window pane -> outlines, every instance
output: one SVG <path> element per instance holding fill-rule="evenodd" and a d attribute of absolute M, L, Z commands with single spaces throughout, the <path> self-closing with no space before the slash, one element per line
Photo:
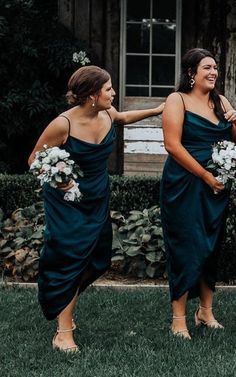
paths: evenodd
<path fill-rule="evenodd" d="M 145 22 L 141 24 L 128 24 L 127 27 L 127 52 L 131 52 L 136 53 L 140 52 L 141 53 L 148 53 L 149 51 L 150 35 L 150 29 Z"/>
<path fill-rule="evenodd" d="M 127 56 L 127 61 L 126 59 L 127 64 L 126 75 L 126 83 L 129 84 L 139 84 L 148 85 L 149 81 L 149 57 L 147 56 Z"/>
<path fill-rule="evenodd" d="M 175 29 L 176 29 L 175 25 L 165 24 L 161 24 L 157 25 L 153 25 L 153 53 L 170 53 L 174 54 L 175 52 Z"/>
<path fill-rule="evenodd" d="M 150 0 L 144 0 L 140 1 L 134 0 L 127 0 L 127 21 L 141 21 L 144 19 L 150 19 Z"/>
<path fill-rule="evenodd" d="M 152 85 L 174 85 L 175 79 L 175 58 L 173 57 L 153 57 L 152 60 Z"/>
<path fill-rule="evenodd" d="M 138 87 L 126 87 L 126 96 L 149 96 L 149 93 L 148 88 Z"/>
<path fill-rule="evenodd" d="M 152 96 L 155 97 L 166 97 L 175 90 L 173 89 L 175 88 L 152 88 Z"/>
<path fill-rule="evenodd" d="M 169 22 L 175 22 L 176 18 L 176 1 L 174 0 L 153 0 L 153 18 L 157 19 L 158 21 Z"/>

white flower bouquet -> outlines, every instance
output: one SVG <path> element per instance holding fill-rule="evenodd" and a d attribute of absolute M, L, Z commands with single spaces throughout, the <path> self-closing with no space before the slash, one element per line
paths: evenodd
<path fill-rule="evenodd" d="M 82 195 L 79 189 L 79 184 L 74 181 L 78 176 L 84 176 L 79 166 L 75 164 L 73 160 L 69 158 L 70 154 L 65 150 L 58 147 L 49 147 L 45 144 L 43 147 L 44 149 L 36 152 L 35 158 L 30 167 L 29 171 L 39 179 L 41 187 L 45 183 L 49 183 L 50 187 L 56 188 L 62 183 L 68 183 L 72 181 L 74 183 L 73 187 L 66 192 L 63 198 L 68 201 L 75 201 L 80 202 Z"/>
<path fill-rule="evenodd" d="M 231 141 L 224 140 L 217 143 L 213 146 L 212 158 L 209 162 L 207 167 L 217 173 L 216 179 L 224 184 L 226 184 L 229 180 L 234 181 L 236 177 L 236 144 Z"/>

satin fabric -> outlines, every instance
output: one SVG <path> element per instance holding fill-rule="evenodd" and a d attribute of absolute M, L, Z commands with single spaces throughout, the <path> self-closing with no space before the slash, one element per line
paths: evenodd
<path fill-rule="evenodd" d="M 198 297 L 199 293 L 199 281 L 203 278 L 209 287 L 215 291 L 217 252 L 224 227 L 226 213 L 230 191 L 226 189 L 218 195 L 214 194 L 212 189 L 201 179 L 185 169 L 169 155 L 164 167 L 161 183 L 161 215 L 165 246 L 167 254 L 167 261 L 171 301 L 178 299 L 189 290 L 188 298 Z M 213 144 L 222 140 L 231 140 L 231 123 L 220 121 L 216 124 L 199 115 L 186 110 L 183 128 L 182 143 L 187 150 L 204 168 L 211 158 Z"/>
<path fill-rule="evenodd" d="M 109 178 L 107 166 L 107 161 L 112 149 L 115 136 L 115 130 L 113 124 L 107 135 L 100 144 L 95 144 L 86 142 L 69 135 L 67 140 L 62 148 L 69 152 L 72 158 L 82 169 L 84 176 L 78 179 L 80 191 L 84 194 L 82 200 L 78 203 L 63 200 L 64 193 L 45 184 L 43 190 L 46 227 L 44 237 L 44 246 L 40 257 L 38 286 L 39 290 L 38 298 L 45 316 L 49 321 L 56 318 L 60 313 L 71 301 L 79 288 L 79 294 L 91 283 L 108 269 L 110 265 L 112 242 L 112 230 L 109 209 Z"/>

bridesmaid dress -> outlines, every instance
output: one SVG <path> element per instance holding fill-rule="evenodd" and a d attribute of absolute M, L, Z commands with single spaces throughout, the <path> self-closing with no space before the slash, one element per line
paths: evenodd
<path fill-rule="evenodd" d="M 213 191 L 203 180 L 191 173 L 176 162 L 172 157 L 168 156 L 164 168 L 161 183 L 161 215 L 166 252 L 171 301 L 178 300 L 184 293 L 189 292 L 188 298 L 193 298 L 199 296 L 199 282 L 202 278 L 211 289 L 215 291 L 217 255 L 224 228 L 225 218 L 230 192 L 227 188 L 216 196 Z M 220 121 L 216 124 L 193 112 L 185 110 L 185 117 L 183 126 L 182 143 L 188 152 L 205 168 L 211 157 L 213 143 L 224 140 L 231 140 L 231 123 Z"/>
<path fill-rule="evenodd" d="M 84 198 L 78 203 L 64 200 L 64 192 L 45 184 L 43 190 L 46 227 L 44 237 L 44 246 L 40 257 L 38 286 L 39 290 L 38 297 L 45 317 L 49 320 L 56 318 L 60 313 L 71 301 L 79 288 L 79 294 L 90 284 L 108 269 L 110 265 L 112 245 L 112 230 L 109 209 L 109 178 L 107 166 L 108 157 L 112 151 L 115 134 L 115 130 L 113 124 L 105 137 L 100 144 L 86 142 L 70 135 L 70 122 L 68 118 L 69 130 L 67 142 L 61 147 L 69 152 L 72 158 L 81 168 L 84 174 L 83 178 L 78 178 L 79 186 Z"/>

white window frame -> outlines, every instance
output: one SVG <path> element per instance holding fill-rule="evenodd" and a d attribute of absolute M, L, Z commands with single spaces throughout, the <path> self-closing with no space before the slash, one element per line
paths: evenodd
<path fill-rule="evenodd" d="M 119 78 L 120 76 L 119 85 L 119 106 L 120 110 L 123 110 L 124 104 L 125 93 L 126 57 L 126 18 L 127 0 L 121 0 L 121 12 L 120 35 L 120 67 Z M 180 72 L 181 50 L 181 37 L 182 15 L 182 0 L 176 0 L 176 17 L 175 54 L 172 56 L 175 56 L 175 86 L 177 83 L 179 78 Z M 152 55 L 151 49 L 152 47 L 150 46 L 149 56 Z M 149 67 L 149 76 L 151 76 L 151 67 Z M 149 82 L 151 82 L 151 77 L 149 78 Z M 149 86 L 149 95 L 151 89 Z M 170 54 L 166 54 L 166 56 L 170 56 Z"/>

